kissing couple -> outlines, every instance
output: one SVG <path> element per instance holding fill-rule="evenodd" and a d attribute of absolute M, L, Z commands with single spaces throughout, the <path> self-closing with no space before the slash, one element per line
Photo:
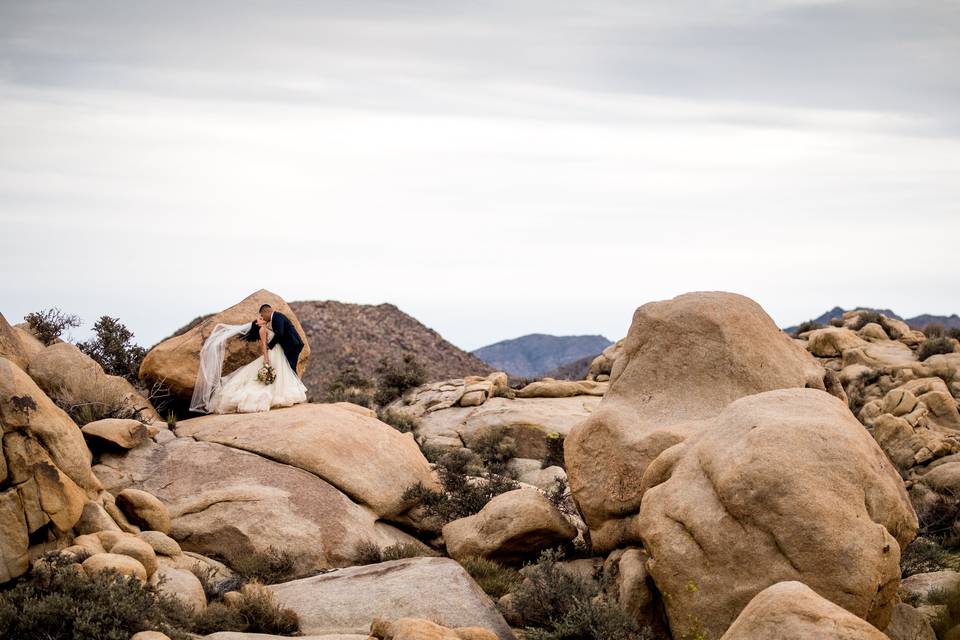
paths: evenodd
<path fill-rule="evenodd" d="M 306 388 L 296 373 L 296 367 L 304 342 L 290 319 L 267 304 L 262 304 L 256 318 L 250 323 L 238 325 L 217 324 L 204 342 L 200 352 L 200 361 L 190 409 L 201 413 L 247 413 L 267 411 L 274 407 L 285 407 L 306 402 Z M 238 336 L 248 342 L 259 342 L 260 356 L 225 376 L 221 374 L 228 339 Z"/>

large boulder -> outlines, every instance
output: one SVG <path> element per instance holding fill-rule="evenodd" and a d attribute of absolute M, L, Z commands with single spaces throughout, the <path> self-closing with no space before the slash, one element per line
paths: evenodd
<path fill-rule="evenodd" d="M 0 357 L 4 357 L 22 369 L 26 369 L 29 361 L 28 356 L 21 341 L 11 326 L 6 320 L 2 314 L 0 314 Z"/>
<path fill-rule="evenodd" d="M 413 558 L 339 570 L 270 587 L 281 606 L 294 610 L 300 618 L 302 631 L 306 634 L 359 634 L 368 630 L 373 619 L 421 618 L 442 620 L 449 627 L 480 627 L 491 630 L 502 640 L 512 640 L 513 636 L 508 626 L 491 600 L 476 584 L 458 563 L 448 558 Z"/>
<path fill-rule="evenodd" d="M 372 411 L 349 403 L 332 404 L 302 404 L 281 410 L 252 414 L 229 414 L 205 416 L 180 422 L 175 429 L 178 436 L 188 436 L 198 441 L 213 442 L 253 452 L 270 459 L 303 469 L 330 483 L 356 502 L 368 506 L 380 517 L 398 516 L 410 508 L 413 502 L 403 496 L 407 489 L 419 483 L 429 487 L 435 486 L 430 466 L 411 435 L 401 433 L 377 419 Z"/>
<path fill-rule="evenodd" d="M 78 426 L 44 394 L 24 371 L 5 358 L 0 357 L 0 430 L 3 434 L 0 464 L 0 584 L 24 573 L 28 567 L 30 538 L 51 540 L 70 530 L 81 519 L 87 499 L 95 497 L 102 487 L 90 468 L 91 457 Z"/>
<path fill-rule="evenodd" d="M 48 395 L 62 406 L 91 405 L 93 413 L 126 418 L 138 417 L 149 421 L 159 419 L 157 412 L 149 400 L 144 397 L 123 377 L 106 374 L 100 364 L 79 350 L 75 345 L 63 341 L 47 347 L 31 359 L 28 370 L 29 374 Z"/>
<path fill-rule="evenodd" d="M 646 468 L 663 451 L 708 426 L 705 422 L 737 398 L 774 389 L 810 387 L 844 393 L 812 356 L 778 328 L 758 304 L 745 297 L 725 292 L 689 293 L 668 301 L 648 303 L 638 309 L 611 374 L 610 388 L 593 414 L 573 429 L 565 442 L 565 459 L 572 491 L 590 529 L 594 550 L 603 551 L 630 543 L 629 521 L 640 507 L 641 479 Z"/>
<path fill-rule="evenodd" d="M 507 492 L 496 496 L 475 515 L 455 520 L 443 526 L 442 534 L 450 557 L 461 560 L 471 557 L 482 557 L 509 562 L 523 561 L 545 549 L 571 541 L 577 536 L 577 529 L 536 489 L 526 488 Z"/>
<path fill-rule="evenodd" d="M 849 349 L 867 347 L 867 342 L 850 329 L 838 327 L 827 327 L 822 329 L 814 330 L 807 335 L 807 348 L 813 355 L 821 357 L 835 357 L 842 356 L 843 352 Z"/>
<path fill-rule="evenodd" d="M 642 482 L 642 501 L 636 530 L 651 558 L 647 567 L 663 597 L 674 637 L 690 633 L 693 620 L 711 637 L 718 637 L 755 595 L 776 582 L 799 580 L 829 600 L 882 629 L 890 619 L 900 579 L 900 550 L 916 535 L 917 519 L 899 475 L 882 451 L 841 401 L 815 389 L 785 389 L 749 396 L 736 401 L 690 439 L 671 448 L 649 466 Z"/>
<path fill-rule="evenodd" d="M 359 558 L 361 545 L 368 541 L 383 547 L 399 543 L 419 544 L 415 538 L 381 521 L 372 509 L 355 503 L 334 486 L 314 473 L 231 446 L 181 437 L 159 444 L 148 441 L 129 452 L 104 454 L 96 470 L 111 492 L 118 493 L 129 487 L 145 490 L 160 499 L 166 506 L 171 518 L 171 535 L 185 550 L 220 556 L 228 549 L 235 553 L 263 553 L 274 547 L 289 551 L 295 560 L 294 573 L 304 575 L 321 568 L 353 564 Z"/>
<path fill-rule="evenodd" d="M 203 343 L 217 324 L 237 324 L 250 323 L 256 319 L 261 304 L 270 304 L 274 310 L 282 313 L 291 320 L 304 342 L 304 347 L 298 360 L 297 373 L 302 374 L 311 353 L 308 339 L 297 317 L 287 303 L 277 295 L 266 290 L 259 290 L 238 303 L 218 313 L 211 315 L 178 335 L 172 336 L 153 347 L 144 358 L 140 371 L 140 377 L 148 381 L 162 383 L 175 394 L 188 400 L 192 395 L 199 366 L 199 354 Z M 227 344 L 223 367 L 224 375 L 252 361 L 260 355 L 258 344 L 236 339 Z"/>
<path fill-rule="evenodd" d="M 722 636 L 721 640 L 863 640 L 888 640 L 887 636 L 868 623 L 822 597 L 815 591 L 803 583 L 795 581 L 784 581 L 768 587 L 753 598 Z M 717 637 L 705 635 L 696 637 Z"/>
<path fill-rule="evenodd" d="M 126 449 L 131 449 L 145 440 L 148 436 L 147 428 L 140 420 L 117 418 L 107 418 L 88 423 L 82 427 L 82 432 L 92 440 L 117 446 Z"/>

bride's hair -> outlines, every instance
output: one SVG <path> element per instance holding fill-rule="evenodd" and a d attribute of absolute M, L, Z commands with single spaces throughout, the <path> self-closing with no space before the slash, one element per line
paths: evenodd
<path fill-rule="evenodd" d="M 249 331 L 242 334 L 239 336 L 244 340 L 250 342 L 255 342 L 260 340 L 259 332 L 260 328 L 256 321 L 252 321 Z"/>

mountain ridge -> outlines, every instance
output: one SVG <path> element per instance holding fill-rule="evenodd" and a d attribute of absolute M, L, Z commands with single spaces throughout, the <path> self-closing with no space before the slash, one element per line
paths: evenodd
<path fill-rule="evenodd" d="M 532 333 L 484 346 L 471 352 L 475 356 L 497 370 L 504 371 L 514 377 L 539 377 L 561 366 L 599 353 L 613 342 L 599 334 L 561 336 L 539 333 Z"/>

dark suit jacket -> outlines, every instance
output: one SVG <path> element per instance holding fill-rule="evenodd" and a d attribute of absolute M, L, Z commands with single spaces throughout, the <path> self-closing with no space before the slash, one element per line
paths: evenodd
<path fill-rule="evenodd" d="M 280 344 L 284 352 L 288 354 L 295 353 L 299 354 L 302 349 L 304 344 L 295 327 L 291 321 L 280 312 L 274 311 L 271 320 L 272 329 L 274 332 L 274 338 L 268 343 L 268 348 L 273 348 L 276 344 Z"/>

